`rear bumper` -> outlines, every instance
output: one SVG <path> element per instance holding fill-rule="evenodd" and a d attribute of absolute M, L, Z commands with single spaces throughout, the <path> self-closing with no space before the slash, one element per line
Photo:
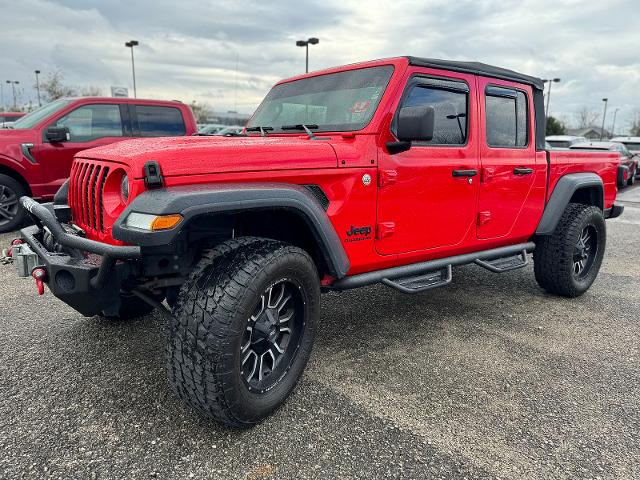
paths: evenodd
<path fill-rule="evenodd" d="M 139 247 L 114 246 L 90 240 L 66 231 L 53 214 L 51 205 L 41 205 L 27 197 L 21 197 L 20 203 L 34 219 L 37 224 L 21 230 L 21 237 L 38 256 L 38 265 L 46 270 L 45 282 L 54 295 L 84 315 L 89 316 L 95 315 L 119 302 L 119 294 L 123 278 L 127 277 L 130 272 L 130 263 L 125 260 L 137 260 L 142 256 Z M 52 240 L 44 241 L 45 230 L 51 234 Z M 65 248 L 47 248 L 51 243 Z"/>
<path fill-rule="evenodd" d="M 619 217 L 623 212 L 624 210 L 624 206 L 619 204 L 614 203 L 612 207 L 608 209 L 605 209 L 604 214 L 605 218 L 607 219 Z"/>

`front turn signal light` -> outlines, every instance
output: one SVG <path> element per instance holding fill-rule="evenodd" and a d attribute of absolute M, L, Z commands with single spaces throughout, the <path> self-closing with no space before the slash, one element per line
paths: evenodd
<path fill-rule="evenodd" d="M 127 227 L 150 231 L 158 231 L 172 229 L 181 222 L 182 216 L 178 214 L 160 215 L 161 216 L 135 212 L 131 212 L 126 219 L 125 224 Z"/>
<path fill-rule="evenodd" d="M 157 216 L 154 220 L 151 225 L 151 229 L 152 231 L 172 229 L 182 220 L 182 216 L 178 214 L 171 215 Z"/>

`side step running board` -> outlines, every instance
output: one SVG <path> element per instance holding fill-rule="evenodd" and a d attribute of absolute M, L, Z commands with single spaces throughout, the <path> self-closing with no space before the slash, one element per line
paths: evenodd
<path fill-rule="evenodd" d="M 382 283 L 398 290 L 404 293 L 410 294 L 419 293 L 430 289 L 447 285 L 452 282 L 452 266 L 448 265 L 444 269 L 419 275 L 391 280 L 387 278 L 382 278 Z"/>
<path fill-rule="evenodd" d="M 527 250 L 523 250 L 517 255 L 510 256 L 489 260 L 476 259 L 474 263 L 494 273 L 502 273 L 517 269 L 524 267 L 528 264 Z"/>
<path fill-rule="evenodd" d="M 504 268 L 516 268 L 516 264 L 512 257 L 517 256 L 517 263 L 518 269 L 525 260 L 521 259 L 521 255 L 526 256 L 525 252 L 532 252 L 535 248 L 535 243 L 529 242 L 514 245 L 438 259 L 363 273 L 342 278 L 333 283 L 330 288 L 334 290 L 346 290 L 382 282 L 395 288 L 408 288 L 413 294 L 418 289 L 425 288 L 430 285 L 439 286 L 450 282 L 443 282 L 450 276 L 439 273 L 452 267 L 483 261 L 490 267 L 499 271 L 508 271 Z M 437 280 L 425 278 L 428 273 L 438 273 L 441 279 Z M 505 259 L 501 262 L 495 259 L 511 258 L 508 263 Z"/>

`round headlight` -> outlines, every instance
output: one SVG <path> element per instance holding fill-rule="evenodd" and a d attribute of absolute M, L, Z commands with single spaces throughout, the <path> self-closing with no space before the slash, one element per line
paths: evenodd
<path fill-rule="evenodd" d="M 121 194 L 122 200 L 126 203 L 128 202 L 129 194 L 129 186 L 128 177 L 126 174 L 122 177 L 121 184 Z"/>

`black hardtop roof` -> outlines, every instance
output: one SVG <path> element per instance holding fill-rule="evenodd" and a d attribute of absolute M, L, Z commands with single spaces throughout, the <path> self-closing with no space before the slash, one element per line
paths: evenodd
<path fill-rule="evenodd" d="M 496 78 L 507 80 L 530 85 L 539 90 L 544 90 L 544 85 L 543 80 L 539 78 L 519 73 L 511 70 L 493 66 L 478 62 L 458 61 L 424 58 L 408 56 L 409 63 L 412 65 L 430 68 L 435 68 Z"/>

